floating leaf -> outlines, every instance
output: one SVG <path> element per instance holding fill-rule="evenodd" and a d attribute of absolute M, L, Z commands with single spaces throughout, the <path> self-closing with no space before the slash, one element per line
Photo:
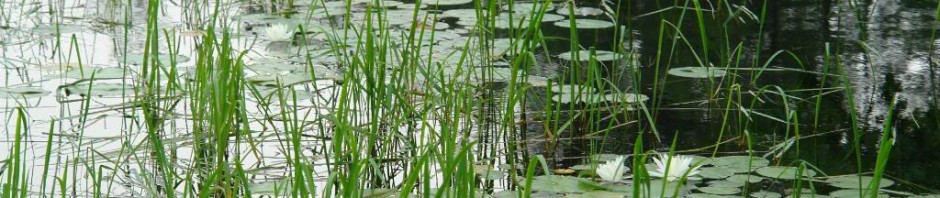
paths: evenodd
<path fill-rule="evenodd" d="M 840 188 L 856 189 L 865 188 L 869 188 L 874 178 L 870 176 L 862 176 L 851 175 L 847 176 L 842 176 L 830 178 L 824 181 L 833 186 Z M 888 179 L 882 178 L 879 183 L 879 187 L 877 188 L 882 188 L 890 186 L 894 184 L 894 181 Z"/>
<path fill-rule="evenodd" d="M 603 187 L 589 180 L 582 178 L 566 176 L 548 175 L 541 176 L 536 176 L 532 182 L 532 189 L 538 191 L 552 192 L 569 193 L 577 193 L 595 190 Z"/>
<path fill-rule="evenodd" d="M 602 50 L 594 50 L 594 56 L 591 56 L 591 50 L 579 50 L 578 53 L 578 61 L 584 62 L 593 59 L 597 61 L 612 61 L 620 59 L 624 57 L 623 55 L 615 52 Z M 570 52 L 565 52 L 558 55 L 558 58 L 568 61 L 574 60 L 573 53 L 569 51 Z"/>
<path fill-rule="evenodd" d="M 607 101 L 612 102 L 637 103 L 644 102 L 650 99 L 649 98 L 649 97 L 645 95 L 641 94 L 629 93 L 620 93 L 618 94 L 606 94 L 602 97 Z"/>
<path fill-rule="evenodd" d="M 304 73 L 290 73 L 292 74 L 280 75 L 258 75 L 247 78 L 248 82 L 259 85 L 264 86 L 273 87 L 277 87 L 279 82 L 283 86 L 288 86 L 312 81 L 310 74 Z"/>
<path fill-rule="evenodd" d="M 763 167 L 756 170 L 759 175 L 771 178 L 786 179 L 796 179 L 799 169 L 798 167 L 776 166 L 766 166 L 768 167 Z M 802 177 L 811 177 L 816 175 L 815 171 L 807 169 L 802 170 Z"/>
<path fill-rule="evenodd" d="M 720 167 L 704 167 L 699 169 L 699 173 L 698 175 L 704 178 L 711 179 L 723 179 L 728 177 L 734 175 L 734 173 L 726 168 Z"/>
<path fill-rule="evenodd" d="M 614 23 L 606 21 L 591 19 L 575 19 L 575 24 L 578 29 L 600 29 L 613 27 Z M 563 21 L 558 21 L 553 24 L 557 26 L 564 28 L 571 28 L 571 24 L 569 20 L 561 20 Z"/>
<path fill-rule="evenodd" d="M 750 194 L 751 197 L 758 198 L 779 198 L 783 196 L 779 193 L 766 191 L 757 191 L 759 192 L 754 192 Z"/>
<path fill-rule="evenodd" d="M 710 187 L 706 187 L 698 188 L 699 191 L 711 194 L 724 195 L 736 194 L 741 192 L 740 188 L 732 187 L 716 187 L 708 186 Z"/>
<path fill-rule="evenodd" d="M 831 192 L 829 195 L 830 196 L 838 198 L 853 198 L 866 197 L 866 198 L 870 197 L 874 194 L 877 193 L 877 197 L 880 198 L 889 198 L 890 196 L 886 194 L 878 192 L 877 190 L 869 189 L 842 189 L 844 190 L 839 190 Z"/>
<path fill-rule="evenodd" d="M 32 28 L 31 32 L 37 34 L 43 34 L 54 35 L 55 33 L 66 34 L 83 31 L 84 27 L 79 25 L 65 24 L 41 24 Z"/>
<path fill-rule="evenodd" d="M 802 198 L 831 198 L 831 196 L 823 195 L 808 193 L 801 193 L 799 197 Z M 794 195 L 790 195 L 786 197 L 788 197 L 792 198 L 793 197 L 798 197 Z"/>
<path fill-rule="evenodd" d="M 671 197 L 678 191 L 678 197 L 683 197 L 683 195 L 688 194 L 690 190 L 695 188 L 695 185 L 689 184 L 681 184 L 677 182 L 668 182 L 664 184 L 664 180 L 660 179 L 649 180 L 649 185 L 648 189 L 644 184 L 639 188 L 640 194 L 644 196 L 641 197 Z"/>
<path fill-rule="evenodd" d="M 667 71 L 668 74 L 682 77 L 693 78 L 704 78 L 723 77 L 727 72 L 721 68 L 713 67 L 681 67 L 679 68 L 673 68 Z"/>
<path fill-rule="evenodd" d="M 90 79 L 94 76 L 94 79 L 120 79 L 125 77 L 130 74 L 134 74 L 132 70 L 126 70 L 121 68 L 115 67 L 108 67 L 106 68 L 82 68 L 84 69 L 74 68 L 70 69 L 63 75 L 68 78 L 85 79 Z"/>
<path fill-rule="evenodd" d="M 747 174 L 737 174 L 739 175 L 734 175 L 727 178 L 725 179 L 728 181 L 736 182 L 740 182 L 757 183 L 763 180 L 763 177 Z"/>
<path fill-rule="evenodd" d="M 630 195 L 623 192 L 600 191 L 590 191 L 592 192 L 587 192 L 579 194 L 569 194 L 564 197 L 566 198 L 622 198 L 628 195 Z"/>
<path fill-rule="evenodd" d="M 285 195 L 291 191 L 291 183 L 285 179 L 279 180 L 269 181 L 258 183 L 249 183 L 249 188 L 253 194 L 254 193 L 268 195 Z"/>
<path fill-rule="evenodd" d="M 555 93 L 592 93 L 596 92 L 596 89 L 592 87 L 585 86 L 579 85 L 554 85 L 551 87 L 551 91 Z"/>
<path fill-rule="evenodd" d="M 398 190 L 394 189 L 389 189 L 380 188 L 376 189 L 363 189 L 362 196 L 363 197 L 375 197 L 373 198 L 386 197 L 396 196 L 400 193 Z"/>
<path fill-rule="evenodd" d="M 713 158 L 710 162 L 712 165 L 723 167 L 735 173 L 743 173 L 750 172 L 758 168 L 766 166 L 769 164 L 769 160 L 762 158 L 758 157 L 740 156 L 726 156 L 724 157 Z"/>
<path fill-rule="evenodd" d="M 156 57 L 157 61 L 162 64 L 169 64 L 174 58 L 177 63 L 189 62 L 190 58 L 186 56 L 180 55 L 173 56 L 165 54 L 161 54 Z M 130 54 L 132 55 L 120 56 L 116 58 L 117 62 L 124 62 L 126 58 L 126 64 L 130 64 L 139 65 L 144 63 L 144 54 Z M 153 59 L 155 57 L 149 57 L 148 61 Z"/>
<path fill-rule="evenodd" d="M 132 85 L 128 85 L 120 83 L 77 83 L 69 86 L 65 87 L 65 91 L 67 95 L 72 94 L 77 94 L 81 96 L 86 96 L 90 89 L 90 95 L 95 96 L 111 96 L 134 95 L 134 88 Z"/>
<path fill-rule="evenodd" d="M 50 94 L 51 92 L 43 89 L 32 87 L 4 87 L 0 89 L 0 98 L 7 99 L 33 98 L 38 98 Z"/>
<path fill-rule="evenodd" d="M 594 16 L 599 15 L 605 13 L 602 9 L 590 7 L 577 7 L 573 9 L 574 11 L 574 15 L 577 16 Z M 561 15 L 569 16 L 569 9 L 568 7 L 564 7 L 557 10 L 557 13 Z"/>
<path fill-rule="evenodd" d="M 471 3 L 474 0 L 426 0 L 421 2 L 424 4 L 431 5 L 444 6 L 459 5 Z"/>
<path fill-rule="evenodd" d="M 739 182 L 724 180 L 714 180 L 716 181 L 712 181 L 708 182 L 708 185 L 712 187 L 729 187 L 736 188 L 741 187 L 746 185 L 746 183 L 744 182 Z"/>

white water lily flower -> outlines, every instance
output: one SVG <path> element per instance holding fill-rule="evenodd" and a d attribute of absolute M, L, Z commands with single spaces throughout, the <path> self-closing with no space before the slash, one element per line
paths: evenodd
<path fill-rule="evenodd" d="M 289 28 L 287 25 L 283 24 L 275 24 L 265 29 L 265 35 L 269 41 L 291 41 L 294 35 L 294 29 Z"/>
<path fill-rule="evenodd" d="M 622 165 L 626 158 L 623 156 L 618 156 L 615 160 L 606 162 L 606 163 L 598 165 L 595 172 L 599 176 L 605 181 L 618 181 L 622 179 L 624 173 L 628 168 Z"/>
<path fill-rule="evenodd" d="M 648 170 L 648 174 L 651 176 L 663 178 L 669 181 L 674 181 L 679 179 L 684 176 L 689 177 L 695 175 L 699 173 L 698 169 L 700 166 L 691 167 L 693 162 L 693 158 L 689 156 L 683 156 L 679 155 L 671 156 L 668 154 L 662 154 L 653 159 L 656 166 L 657 166 L 656 170 Z"/>

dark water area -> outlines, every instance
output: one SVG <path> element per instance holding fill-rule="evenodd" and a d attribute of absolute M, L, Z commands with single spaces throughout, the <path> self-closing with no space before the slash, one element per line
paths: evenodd
<path fill-rule="evenodd" d="M 676 150 L 703 148 L 731 138 L 742 138 L 723 144 L 718 152 L 743 152 L 749 148 L 742 133 L 749 132 L 755 150 L 763 152 L 798 133 L 803 138 L 773 163 L 788 165 L 803 160 L 829 175 L 873 172 L 886 120 L 891 112 L 895 116 L 890 135 L 894 143 L 885 172 L 890 178 L 940 190 L 940 119 L 938 107 L 936 57 L 937 1 L 887 1 L 865 2 L 841 1 L 753 1 L 731 3 L 740 7 L 730 7 L 719 1 L 702 1 L 702 7 L 715 12 L 703 12 L 709 50 L 704 49 L 695 12 L 680 8 L 694 6 L 684 1 L 632 1 L 624 3 L 619 20 L 626 21 L 627 36 L 637 51 L 639 67 L 634 70 L 644 77 L 638 81 L 630 75 L 619 76 L 621 89 L 628 88 L 653 97 L 651 109 L 655 127 L 662 137 L 661 141 L 646 141 L 645 149 L 668 150 L 673 137 L 678 137 Z M 602 148 L 593 147 L 591 138 L 573 141 L 554 152 L 559 167 L 584 163 L 579 157 L 595 153 L 632 153 L 637 131 L 651 131 L 642 114 L 631 112 L 628 116 L 639 121 L 611 132 Z M 699 65 L 700 60 L 716 67 L 743 68 L 734 75 L 736 81 L 680 78 L 663 75 L 669 68 Z M 603 50 L 613 50 L 614 27 L 604 30 L 579 31 L 579 41 L 583 46 Z M 727 86 L 731 83 L 738 84 L 743 94 L 736 96 L 747 103 L 732 104 L 732 109 L 726 111 Z M 561 38 L 571 37 L 567 29 L 547 26 L 544 31 Z M 567 39 L 550 42 L 550 48 L 564 52 L 570 50 Z M 859 134 L 858 151 L 861 165 L 857 167 L 853 121 Z M 750 81 L 761 68 L 765 69 L 756 81 Z M 710 149 L 699 150 L 697 154 L 710 155 Z M 763 27 L 754 21 L 766 16 Z M 898 101 L 894 111 L 890 110 L 894 98 Z M 739 105 L 749 109 L 750 113 L 737 109 Z M 673 39 L 677 28 L 682 38 Z M 766 15 L 761 17 L 761 9 L 766 9 Z M 653 136 L 648 134 L 643 137 L 652 140 Z M 586 7 L 598 4 L 581 3 Z M 851 92 L 843 91 L 847 85 Z M 764 94 L 755 97 L 762 89 Z"/>

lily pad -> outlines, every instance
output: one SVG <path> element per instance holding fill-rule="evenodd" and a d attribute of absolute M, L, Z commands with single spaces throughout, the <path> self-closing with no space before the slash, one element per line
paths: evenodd
<path fill-rule="evenodd" d="M 758 168 L 764 167 L 769 164 L 769 160 L 762 158 L 757 157 L 741 156 L 726 156 L 714 158 L 709 162 L 713 165 L 723 167 L 728 169 L 735 173 L 743 173 L 750 172 Z"/>
<path fill-rule="evenodd" d="M 870 176 L 859 176 L 852 175 L 848 176 L 842 176 L 830 178 L 824 181 L 833 186 L 840 188 L 854 189 L 867 188 L 871 185 L 874 178 Z M 882 188 L 890 186 L 894 184 L 894 181 L 884 178 L 882 178 L 879 183 L 879 187 L 877 188 Z"/>
<path fill-rule="evenodd" d="M 111 96 L 134 95 L 134 87 L 131 85 L 119 83 L 78 83 L 65 87 L 66 94 L 77 94 L 81 96 L 86 96 L 89 92 L 90 88 L 90 95 L 95 96 Z"/>
<path fill-rule="evenodd" d="M 704 167 L 699 169 L 699 172 L 700 171 L 698 175 L 704 178 L 711 179 L 723 179 L 731 176 L 735 174 L 734 173 L 726 168 L 720 167 Z"/>
<path fill-rule="evenodd" d="M 741 192 L 740 188 L 732 187 L 714 187 L 708 186 L 710 187 L 706 187 L 698 188 L 699 191 L 711 194 L 723 195 L 727 195 L 736 194 Z"/>
<path fill-rule="evenodd" d="M 37 98 L 45 96 L 52 92 L 45 90 L 39 88 L 31 87 L 4 87 L 0 89 L 0 98 L 7 99 L 31 98 Z"/>
<path fill-rule="evenodd" d="M 844 190 L 839 190 L 831 192 L 829 195 L 830 196 L 838 198 L 849 198 L 870 197 L 875 193 L 877 193 L 877 197 L 880 198 L 889 198 L 890 196 L 886 194 L 878 192 L 878 191 L 870 189 L 842 189 Z"/>
<path fill-rule="evenodd" d="M 768 167 L 763 167 L 756 170 L 758 174 L 765 177 L 783 179 L 796 179 L 799 169 L 798 167 L 778 166 L 766 166 Z M 811 177 L 816 175 L 815 171 L 808 169 L 803 169 L 801 176 L 804 177 Z"/>
<path fill-rule="evenodd" d="M 606 21 L 591 19 L 575 19 L 575 24 L 578 29 L 601 29 L 613 27 L 614 23 Z M 567 28 L 571 28 L 571 24 L 569 20 L 561 20 L 563 21 L 558 21 L 553 24 L 558 27 Z"/>
<path fill-rule="evenodd" d="M 82 69 L 74 68 L 68 70 L 64 75 L 64 76 L 68 78 L 85 79 L 90 79 L 94 76 L 94 79 L 120 79 L 125 77 L 134 72 L 131 70 L 126 70 L 121 68 L 115 67 L 108 67 L 106 68 L 86 68 Z"/>
<path fill-rule="evenodd" d="M 823 195 L 808 193 L 801 193 L 799 197 L 802 198 L 830 198 L 832 197 L 827 195 Z M 793 198 L 791 197 L 798 197 L 794 195 L 788 195 L 787 197 Z"/>
<path fill-rule="evenodd" d="M 176 62 L 179 63 L 187 62 L 191 59 L 187 56 L 179 55 L 173 56 L 165 54 L 161 54 L 156 57 L 157 61 L 162 64 L 169 64 L 175 58 Z M 125 62 L 125 58 L 127 64 L 131 64 L 138 65 L 143 64 L 144 60 L 144 54 L 131 54 L 133 55 L 120 56 L 116 58 L 117 62 Z M 150 57 L 148 58 L 152 59 L 155 57 Z"/>
<path fill-rule="evenodd" d="M 247 78 L 248 82 L 259 85 L 264 86 L 273 87 L 277 87 L 279 82 L 283 86 L 288 86 L 312 81 L 310 74 L 304 73 L 290 73 L 292 74 L 280 75 L 258 75 Z"/>
<path fill-rule="evenodd" d="M 672 197 L 677 190 L 678 192 L 678 197 L 683 197 L 683 195 L 688 194 L 690 190 L 695 188 L 695 185 L 689 184 L 681 184 L 677 182 L 668 182 L 664 184 L 664 180 L 659 179 L 649 180 L 649 185 L 648 189 L 645 185 L 641 185 L 639 189 L 641 197 Z"/>
<path fill-rule="evenodd" d="M 555 93 L 586 93 L 592 93 L 596 92 L 596 88 L 579 85 L 554 85 L 551 87 L 551 91 Z"/>
<path fill-rule="evenodd" d="M 552 96 L 552 100 L 559 103 L 566 104 L 586 102 L 597 102 L 602 101 L 597 97 L 592 95 L 594 95 L 595 94 L 590 94 L 584 93 L 580 94 L 568 93 L 560 93 Z"/>
<path fill-rule="evenodd" d="M 287 179 L 283 180 L 279 180 L 269 181 L 258 183 L 250 183 L 249 188 L 253 194 L 254 193 L 269 195 L 285 195 L 291 191 L 291 183 Z"/>
<path fill-rule="evenodd" d="M 766 191 L 757 191 L 759 192 L 754 192 L 748 195 L 752 196 L 750 197 L 759 198 L 779 198 L 783 196 L 779 193 Z"/>
<path fill-rule="evenodd" d="M 650 98 L 647 96 L 642 94 L 630 93 L 622 93 L 618 94 L 605 94 L 603 98 L 607 101 L 612 102 L 634 103 L 638 103 L 647 101 Z"/>
<path fill-rule="evenodd" d="M 736 188 L 745 186 L 747 184 L 744 182 L 737 182 L 725 180 L 714 180 L 716 181 L 712 181 L 708 182 L 708 186 L 713 187 L 727 187 Z"/>
<path fill-rule="evenodd" d="M 585 192 L 596 189 L 585 187 L 591 185 L 583 185 L 586 184 L 590 184 L 595 183 L 583 178 L 565 176 L 549 175 L 545 175 L 543 176 L 537 176 L 533 178 L 532 185 L 532 189 L 538 191 L 552 192 L 569 193 L 576 193 Z"/>
<path fill-rule="evenodd" d="M 471 3 L 473 0 L 426 0 L 421 2 L 424 4 L 430 5 L 445 6 L 459 5 Z"/>
<path fill-rule="evenodd" d="M 668 74 L 676 76 L 691 78 L 706 78 L 723 77 L 728 73 L 726 71 L 720 68 L 714 67 L 681 67 L 679 68 L 673 68 L 667 71 Z"/>
<path fill-rule="evenodd" d="M 736 182 L 740 182 L 757 183 L 762 181 L 763 177 L 747 174 L 737 174 L 739 175 L 734 175 L 727 178 L 725 179 L 728 181 Z"/>
<path fill-rule="evenodd" d="M 599 15 L 605 13 L 602 9 L 590 7 L 576 7 L 572 10 L 574 10 L 573 15 L 578 16 L 594 16 Z M 557 10 L 557 13 L 561 15 L 569 16 L 569 9 L 568 7 L 564 7 Z"/>
<path fill-rule="evenodd" d="M 591 60 L 592 58 L 597 61 L 612 61 L 622 59 L 624 56 L 621 54 L 615 52 L 603 50 L 594 50 L 594 56 L 591 56 L 591 50 L 578 50 L 578 61 L 585 62 Z M 574 54 L 571 52 L 565 52 L 558 55 L 558 58 L 568 61 L 572 61 L 574 58 Z"/>
<path fill-rule="evenodd" d="M 31 31 L 32 33 L 54 35 L 57 31 L 61 34 L 66 34 L 70 33 L 79 32 L 86 28 L 80 25 L 64 24 L 41 24 L 33 27 Z"/>

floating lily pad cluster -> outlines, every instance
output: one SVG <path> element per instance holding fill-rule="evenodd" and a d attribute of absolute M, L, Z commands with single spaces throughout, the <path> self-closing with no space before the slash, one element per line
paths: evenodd
<path fill-rule="evenodd" d="M 52 92 L 39 88 L 35 87 L 0 87 L 0 99 L 20 99 L 37 98 L 45 96 Z"/>
<path fill-rule="evenodd" d="M 698 170 L 692 170 L 686 183 L 680 183 L 681 180 L 665 180 L 654 177 L 649 184 L 651 189 L 666 189 L 664 196 L 672 197 L 674 192 L 679 192 L 680 197 L 740 197 L 747 186 L 765 185 L 760 182 L 796 182 L 796 179 L 821 182 L 837 188 L 826 195 L 821 195 L 810 189 L 790 190 L 779 192 L 764 190 L 747 192 L 746 196 L 770 198 L 793 197 L 797 193 L 806 197 L 860 197 L 862 193 L 867 193 L 866 198 L 876 192 L 878 197 L 890 197 L 887 193 L 896 191 L 879 190 L 893 185 L 894 181 L 882 178 L 877 188 L 872 186 L 874 178 L 870 176 L 851 175 L 828 177 L 817 177 L 816 172 L 806 168 L 786 166 L 770 166 L 770 161 L 761 157 L 739 156 L 729 156 L 710 158 L 693 156 L 689 162 L 676 161 L 679 163 L 687 163 L 691 166 L 699 165 Z M 575 194 L 579 196 L 595 195 L 598 191 L 617 194 L 622 192 L 632 196 L 633 188 L 633 177 L 628 174 L 623 177 L 628 179 L 611 181 L 599 178 L 593 180 L 588 178 L 556 175 L 538 176 L 533 179 L 533 190 L 545 193 L 569 196 Z M 595 155 L 595 159 L 602 162 L 595 165 L 578 165 L 566 169 L 591 173 L 596 166 L 597 171 L 608 171 L 601 168 L 615 160 L 605 155 Z M 659 197 L 660 190 L 639 189 L 643 193 L 650 193 Z M 658 165 L 646 164 L 647 171 L 654 171 Z M 584 175 L 601 175 L 597 174 L 583 174 Z"/>
<path fill-rule="evenodd" d="M 724 69 L 716 67 L 680 67 L 678 68 L 673 68 L 667 71 L 668 74 L 681 77 L 692 78 L 710 78 L 723 77 L 728 73 Z"/>
<path fill-rule="evenodd" d="M 589 103 L 608 102 L 619 103 L 634 104 L 644 102 L 650 99 L 648 96 L 636 93 L 596 93 L 596 88 L 579 85 L 555 85 L 551 87 L 551 91 L 554 93 L 551 99 L 556 102 L 565 104 L 582 103 Z"/>

